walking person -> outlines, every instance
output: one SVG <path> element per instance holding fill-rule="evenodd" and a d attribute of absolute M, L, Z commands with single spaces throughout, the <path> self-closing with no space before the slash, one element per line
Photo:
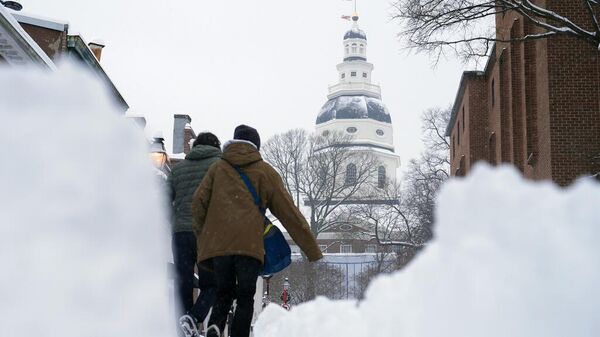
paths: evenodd
<path fill-rule="evenodd" d="M 215 163 L 209 170 L 194 196 L 192 203 L 194 226 L 198 239 L 199 253 L 199 261 L 212 260 L 217 283 L 217 297 L 210 319 L 209 326 L 218 328 L 209 330 L 207 337 L 217 337 L 223 331 L 232 302 L 236 299 L 236 306 L 231 327 L 231 337 L 248 337 L 253 313 L 253 306 L 257 279 L 261 271 L 264 258 L 263 236 L 264 226 L 264 217 L 254 201 L 251 193 L 236 169 L 236 166 L 245 173 L 254 187 L 262 202 L 262 207 L 267 208 L 277 217 L 293 239 L 306 254 L 310 261 L 316 261 L 323 257 L 304 217 L 294 203 L 284 186 L 281 178 L 274 168 L 262 160 L 260 153 L 260 137 L 255 129 L 245 125 L 240 125 L 235 129 L 234 140 L 227 142 L 223 149 L 223 158 Z"/>
<path fill-rule="evenodd" d="M 212 133 L 206 132 L 199 134 L 194 142 L 190 152 L 183 161 L 175 165 L 167 181 L 172 204 L 173 221 L 172 232 L 172 249 L 176 272 L 175 281 L 176 301 L 178 302 L 177 315 L 179 323 L 184 335 L 189 336 L 199 335 L 197 328 L 198 324 L 204 321 L 215 299 L 216 293 L 216 283 L 211 262 L 208 260 L 198 264 L 198 271 L 200 294 L 195 304 L 193 296 L 194 282 L 194 268 L 197 262 L 197 239 L 193 230 L 191 204 L 193 195 L 211 165 L 222 157 L 220 140 Z"/>

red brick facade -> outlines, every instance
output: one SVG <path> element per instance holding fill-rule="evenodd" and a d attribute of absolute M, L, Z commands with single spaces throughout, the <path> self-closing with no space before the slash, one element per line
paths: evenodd
<path fill-rule="evenodd" d="M 562 186 L 567 185 L 580 176 L 600 172 L 600 163 L 592 158 L 600 154 L 600 64 L 598 50 L 587 43 L 573 37 L 557 36 L 542 40 L 496 44 L 484 72 L 465 72 L 462 78 L 447 132 L 451 145 L 451 165 L 452 175 L 466 175 L 477 161 L 483 160 L 492 164 L 511 163 L 527 177 L 535 180 L 550 179 Z M 498 37 L 505 40 L 537 32 L 537 28 L 514 12 L 496 17 L 497 33 Z M 585 26 L 589 17 L 581 2 L 549 0 L 537 2 Z"/>

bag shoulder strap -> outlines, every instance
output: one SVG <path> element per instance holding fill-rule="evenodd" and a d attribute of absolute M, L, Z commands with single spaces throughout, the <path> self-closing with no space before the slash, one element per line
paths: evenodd
<path fill-rule="evenodd" d="M 226 162 L 234 168 L 238 173 L 245 184 L 247 188 L 251 194 L 253 198 L 255 203 L 259 209 L 262 215 L 265 216 L 266 212 L 266 209 L 262 207 L 262 201 L 259 195 L 251 182 L 249 178 L 242 170 L 239 166 L 231 164 L 230 162 L 226 161 Z"/>

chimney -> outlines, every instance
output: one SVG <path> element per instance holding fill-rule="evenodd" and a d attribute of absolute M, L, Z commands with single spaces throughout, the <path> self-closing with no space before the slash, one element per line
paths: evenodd
<path fill-rule="evenodd" d="M 192 145 L 196 137 L 196 135 L 193 129 L 190 124 L 185 125 L 184 136 L 184 153 L 187 154 L 191 151 Z"/>
<path fill-rule="evenodd" d="M 173 142 L 173 153 L 176 154 L 181 153 L 185 153 L 186 143 L 185 139 L 186 137 L 186 127 L 191 122 L 191 118 L 189 115 L 181 114 L 175 114 L 174 117 Z"/>
<path fill-rule="evenodd" d="M 100 63 L 102 51 L 105 46 L 105 42 L 99 39 L 93 39 L 88 45 L 88 46 L 95 56 Z"/>

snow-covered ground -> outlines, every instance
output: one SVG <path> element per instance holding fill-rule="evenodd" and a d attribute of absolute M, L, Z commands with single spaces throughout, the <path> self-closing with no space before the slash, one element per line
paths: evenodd
<path fill-rule="evenodd" d="M 514 169 L 507 167 L 496 169 L 480 165 L 468 178 L 449 182 L 440 194 L 437 213 L 436 238 L 409 267 L 392 275 L 379 277 L 370 286 L 363 302 L 331 301 L 323 298 L 298 306 L 287 312 L 274 305 L 266 307 L 255 326 L 255 337 L 362 337 L 366 336 L 389 337 L 465 337 L 600 336 L 600 185 L 591 181 L 581 181 L 567 190 L 561 190 L 549 183 L 533 183 L 522 179 Z"/>
<path fill-rule="evenodd" d="M 43 337 L 168 337 L 174 334 L 169 307 L 166 269 L 169 241 L 157 180 L 151 169 L 142 132 L 122 116 L 115 114 L 103 88 L 79 71 L 69 68 L 56 74 L 42 74 L 21 69 L 0 69 L 0 141 L 3 157 L 0 167 L 0 337 Z M 435 240 L 406 270 L 376 279 L 370 287 L 363 302 L 333 301 L 321 298 L 287 312 L 273 305 L 265 309 L 255 327 L 255 337 L 441 337 L 600 336 L 600 207 L 600 187 L 591 181 L 583 181 L 564 191 L 548 183 L 524 182 L 513 169 L 480 166 L 469 178 L 448 183 L 440 195 Z"/>
<path fill-rule="evenodd" d="M 142 130 L 136 130 L 133 123 L 114 112 L 104 88 L 76 68 L 69 67 L 58 73 L 41 73 L 20 69 L 0 68 L 0 139 L 2 158 L 0 169 L 0 337 L 134 337 L 173 337 L 175 329 L 170 323 L 166 266 L 170 245 L 159 192 L 149 160 L 147 146 Z"/>

